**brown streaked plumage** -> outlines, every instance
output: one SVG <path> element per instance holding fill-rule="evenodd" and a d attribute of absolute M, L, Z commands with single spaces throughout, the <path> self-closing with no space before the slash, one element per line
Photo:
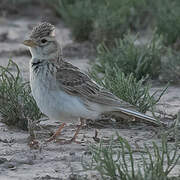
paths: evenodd
<path fill-rule="evenodd" d="M 89 76 L 81 72 L 80 69 L 61 59 L 58 64 L 59 66 L 57 70 L 56 77 L 57 80 L 61 89 L 65 91 L 68 94 L 74 96 L 79 96 L 77 97 L 83 98 L 84 102 L 89 101 L 93 103 L 96 103 L 101 104 L 105 106 L 114 106 L 127 108 L 126 107 L 136 108 L 134 107 L 128 103 L 120 99 L 108 91 L 104 88 L 100 86 L 90 79 Z"/>
<path fill-rule="evenodd" d="M 39 38 L 40 38 L 51 35 L 51 34 L 55 29 L 55 27 L 49 23 L 45 22 L 43 22 L 34 27 L 30 35 L 30 38 L 34 39 Z"/>

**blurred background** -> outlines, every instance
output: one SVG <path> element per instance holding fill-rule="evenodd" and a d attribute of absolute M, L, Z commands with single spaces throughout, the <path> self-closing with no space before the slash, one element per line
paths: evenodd
<path fill-rule="evenodd" d="M 148 0 L 73 0 L 1 0 L 0 13 L 0 65 L 6 66 L 10 57 L 19 67 L 24 79 L 28 81 L 29 69 L 28 67 L 30 56 L 28 49 L 21 44 L 28 34 L 36 24 L 43 21 L 47 21 L 55 25 L 57 38 L 61 45 L 63 50 L 63 54 L 66 59 L 84 71 L 88 72 L 90 76 L 100 84 L 108 89 L 124 100 L 138 107 L 140 111 L 145 112 L 158 103 L 157 99 L 162 95 L 162 91 L 152 96 L 152 94 L 169 83 L 169 87 L 167 91 L 163 93 L 170 93 L 170 95 L 165 97 L 164 101 L 172 101 L 172 99 L 167 99 L 173 96 L 173 100 L 176 106 L 171 104 L 172 108 L 169 113 L 176 114 L 180 107 L 179 103 L 180 97 L 179 93 L 180 77 L 180 0 L 158 0 L 154 1 Z"/>

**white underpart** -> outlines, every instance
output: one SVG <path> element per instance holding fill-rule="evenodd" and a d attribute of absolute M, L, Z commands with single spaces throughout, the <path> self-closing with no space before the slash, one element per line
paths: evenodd
<path fill-rule="evenodd" d="M 78 97 L 72 96 L 66 93 L 59 88 L 54 77 L 50 75 L 47 77 L 45 68 L 44 70 L 39 72 L 37 77 L 37 75 L 32 71 L 31 65 L 32 66 L 30 61 L 30 82 L 33 96 L 36 101 L 37 104 L 41 111 L 45 114 L 51 119 L 59 120 L 65 122 L 71 121 L 75 118 L 79 118 L 80 117 L 85 118 L 89 118 L 93 119 L 97 118 L 100 113 L 100 112 L 95 111 L 87 109 L 80 98 Z M 97 106 L 96 109 L 97 111 Z"/>

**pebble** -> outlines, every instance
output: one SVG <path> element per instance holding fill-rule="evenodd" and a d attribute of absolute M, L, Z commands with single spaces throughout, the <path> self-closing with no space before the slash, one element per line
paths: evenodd
<path fill-rule="evenodd" d="M 8 161 L 6 158 L 0 157 L 0 164 L 4 164 L 3 163 Z"/>
<path fill-rule="evenodd" d="M 75 152 L 70 152 L 69 155 L 74 156 L 75 154 Z"/>
<path fill-rule="evenodd" d="M 6 163 L 5 161 L 2 167 L 6 169 L 8 169 L 15 170 L 16 168 L 16 163 L 6 161 Z"/>

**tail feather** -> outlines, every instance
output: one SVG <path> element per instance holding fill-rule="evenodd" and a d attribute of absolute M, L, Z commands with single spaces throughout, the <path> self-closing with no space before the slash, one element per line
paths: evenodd
<path fill-rule="evenodd" d="M 158 122 L 156 119 L 150 116 L 143 114 L 139 112 L 123 108 L 119 108 L 119 110 L 120 112 L 130 116 L 132 116 L 139 119 L 144 120 L 151 123 L 158 125 L 160 125 L 160 123 L 165 126 L 167 125 L 167 124 L 161 121 Z"/>

